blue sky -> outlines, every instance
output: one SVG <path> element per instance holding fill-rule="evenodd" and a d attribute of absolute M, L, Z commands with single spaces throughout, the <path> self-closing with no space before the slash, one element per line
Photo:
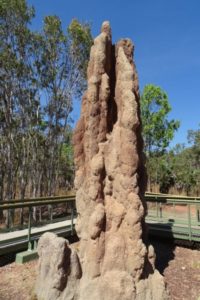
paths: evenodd
<path fill-rule="evenodd" d="M 112 30 L 113 42 L 125 37 L 131 38 L 135 45 L 135 60 L 139 76 L 140 90 L 147 84 L 151 83 L 160 86 L 167 92 L 172 109 L 169 117 L 180 120 L 181 125 L 172 142 L 171 147 L 177 143 L 186 143 L 187 133 L 187 129 L 197 129 L 200 122 L 200 101 L 199 97 L 200 83 L 200 0 L 107 0 L 28 0 L 28 3 L 34 6 L 36 10 L 36 17 L 33 22 L 33 29 L 40 29 L 42 26 L 42 20 L 44 16 L 51 14 L 58 15 L 61 19 L 64 27 L 67 27 L 73 17 L 83 21 L 88 21 L 92 23 L 92 32 L 95 37 L 100 32 L 101 23 L 105 20 L 109 20 L 111 24 Z M 77 104 L 75 112 L 73 113 L 75 120 L 79 117 L 79 104 Z"/>

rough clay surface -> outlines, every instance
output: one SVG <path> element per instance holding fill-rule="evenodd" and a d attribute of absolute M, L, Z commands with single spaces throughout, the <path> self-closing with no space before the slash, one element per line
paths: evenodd
<path fill-rule="evenodd" d="M 39 245 L 40 267 L 36 287 L 36 293 L 39 300 L 129 300 L 161 300 L 170 299 L 166 291 L 163 278 L 154 267 L 155 256 L 153 247 L 146 242 L 145 235 L 144 217 L 146 208 L 143 198 L 146 181 L 143 161 L 140 119 L 138 79 L 133 59 L 133 43 L 128 39 L 120 40 L 116 46 L 112 46 L 109 22 L 103 22 L 101 34 L 95 40 L 91 51 L 88 69 L 88 88 L 82 100 L 82 107 L 81 116 L 74 134 L 74 154 L 76 170 L 75 185 L 77 190 L 76 197 L 76 203 L 78 214 L 76 229 L 77 233 L 80 238 L 80 250 L 78 254 L 70 249 L 66 241 L 49 233 L 45 234 L 40 240 Z"/>

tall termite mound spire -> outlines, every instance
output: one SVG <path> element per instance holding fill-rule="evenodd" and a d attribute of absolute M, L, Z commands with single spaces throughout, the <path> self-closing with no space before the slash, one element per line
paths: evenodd
<path fill-rule="evenodd" d="M 88 88 L 82 99 L 81 117 L 77 124 L 74 134 L 74 158 L 76 170 L 75 183 L 76 191 L 76 203 L 78 215 L 76 226 L 77 233 L 80 238 L 80 249 L 78 254 L 68 246 L 65 240 L 49 234 L 44 235 L 39 242 L 40 267 L 36 290 L 39 299 L 88 300 L 163 300 L 168 299 L 163 278 L 154 267 L 154 251 L 152 246 L 146 246 L 144 235 L 145 227 L 144 223 L 145 205 L 143 199 L 146 181 L 142 150 L 143 146 L 141 131 L 138 79 L 133 59 L 133 43 L 128 39 L 120 40 L 116 46 L 112 46 L 110 24 L 104 21 L 101 33 L 94 41 L 91 51 L 88 69 Z M 42 288 L 45 280 L 49 291 L 46 295 Z"/>

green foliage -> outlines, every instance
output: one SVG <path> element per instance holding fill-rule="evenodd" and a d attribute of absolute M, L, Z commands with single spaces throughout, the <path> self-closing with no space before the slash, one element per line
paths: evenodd
<path fill-rule="evenodd" d="M 190 149 L 190 153 L 191 169 L 193 170 L 193 174 L 194 180 L 193 188 L 197 194 L 200 190 L 200 126 L 199 124 L 199 129 L 195 130 L 189 130 L 188 133 L 188 142 L 189 142 L 191 146 Z"/>
<path fill-rule="evenodd" d="M 200 170 L 200 128 L 198 129 L 196 130 L 189 130 L 188 133 L 188 141 L 191 146 L 192 144 L 191 148 L 193 155 L 193 164 L 192 162 L 193 167 Z M 200 127 L 200 124 L 199 126 Z"/>
<path fill-rule="evenodd" d="M 170 188 L 174 186 L 174 176 L 172 168 L 170 159 L 169 158 L 168 153 L 156 155 L 158 154 L 154 153 L 148 160 L 147 164 L 148 172 L 151 176 L 151 184 L 153 184 L 159 186 L 159 192 L 164 193 L 168 193 Z"/>
<path fill-rule="evenodd" d="M 199 130 L 188 130 L 188 136 L 190 143 L 191 141 L 191 146 L 186 148 L 183 144 L 178 144 L 171 150 L 157 156 L 155 153 L 149 158 L 148 163 L 148 171 L 151 176 L 151 184 L 158 185 L 159 187 L 159 191 L 165 193 L 169 192 L 170 188 L 174 188 L 174 191 L 180 193 L 195 195 L 200 196 L 200 167 L 199 144 Z"/>
<path fill-rule="evenodd" d="M 180 191 L 184 191 L 188 194 L 191 193 L 199 195 L 200 191 L 200 129 L 195 130 L 188 130 L 188 141 L 190 145 L 187 149 L 184 145 L 178 145 L 171 151 L 170 155 L 170 159 L 172 168 L 174 175 L 175 181 L 175 185 L 176 189 Z"/>
<path fill-rule="evenodd" d="M 69 39 L 71 40 L 71 50 L 72 54 L 76 53 L 76 57 L 79 57 L 78 66 L 77 66 L 83 77 L 86 77 L 88 58 L 89 60 L 90 49 L 93 43 L 93 41 L 91 33 L 91 28 L 90 24 L 86 23 L 81 24 L 77 19 L 73 19 L 71 23 L 68 28 Z"/>
<path fill-rule="evenodd" d="M 173 120 L 168 121 L 167 114 L 171 111 L 171 107 L 168 100 L 167 94 L 159 87 L 150 84 L 145 86 L 144 90 L 141 97 L 141 111 L 143 130 L 143 139 L 144 137 L 145 151 L 149 157 L 153 151 L 161 152 L 165 150 L 171 140 L 173 139 L 174 133 L 179 127 L 179 121 Z"/>
<path fill-rule="evenodd" d="M 191 149 L 189 148 L 185 148 L 185 146 L 183 145 L 176 145 L 176 146 L 169 154 L 171 167 L 174 177 L 175 182 L 174 183 L 175 188 L 180 192 L 185 191 L 188 195 L 195 183 L 194 173 L 194 169 L 192 168 L 191 161 Z"/>
<path fill-rule="evenodd" d="M 171 140 L 173 139 L 174 133 L 179 127 L 180 124 L 179 121 L 173 120 L 168 120 L 168 115 L 171 110 L 171 107 L 166 93 L 159 87 L 150 84 L 145 86 L 144 90 L 141 97 L 141 113 L 144 143 L 144 147 L 147 159 L 147 164 L 146 162 L 148 177 L 148 189 L 151 190 L 152 184 L 160 184 L 160 190 L 165 191 L 169 190 L 170 186 L 173 185 L 173 177 L 171 169 L 165 161 L 164 154 Z"/>

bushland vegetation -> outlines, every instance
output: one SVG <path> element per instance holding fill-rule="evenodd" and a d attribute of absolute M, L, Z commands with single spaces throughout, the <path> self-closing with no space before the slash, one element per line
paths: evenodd
<path fill-rule="evenodd" d="M 141 98 L 141 108 L 143 128 L 144 148 L 146 155 L 146 164 L 148 176 L 148 191 L 167 193 L 182 194 L 198 196 L 200 195 L 200 127 L 195 130 L 188 130 L 187 141 L 187 146 L 183 144 L 178 144 L 174 147 L 170 149 L 170 143 L 179 127 L 181 123 L 177 120 L 170 120 L 168 115 L 171 110 L 171 108 L 167 94 L 161 88 L 151 84 L 150 84 L 144 88 Z"/>

